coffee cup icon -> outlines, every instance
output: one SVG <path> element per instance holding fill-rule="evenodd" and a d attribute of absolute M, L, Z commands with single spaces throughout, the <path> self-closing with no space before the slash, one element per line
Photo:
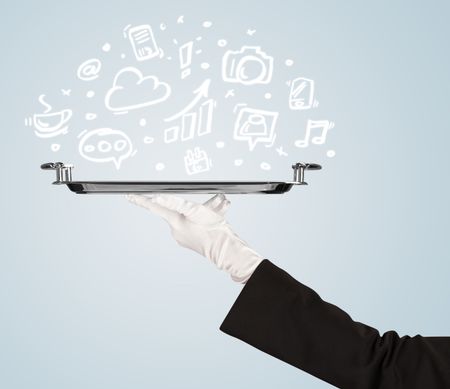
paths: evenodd
<path fill-rule="evenodd" d="M 29 126 L 33 126 L 35 129 L 35 134 L 39 137 L 43 138 L 47 138 L 54 137 L 61 134 L 66 133 L 68 128 L 67 124 L 72 116 L 72 109 L 64 109 L 60 111 L 50 112 L 53 108 L 43 100 L 44 95 L 39 96 L 39 100 L 46 108 L 45 112 L 35 114 L 30 118 L 25 119 L 25 124 Z"/>
<path fill-rule="evenodd" d="M 67 126 L 64 125 L 68 122 L 72 115 L 72 111 L 68 108 L 58 112 L 51 113 L 33 114 L 33 124 L 35 128 L 35 132 L 37 136 L 42 137 L 52 137 L 67 132 Z"/>

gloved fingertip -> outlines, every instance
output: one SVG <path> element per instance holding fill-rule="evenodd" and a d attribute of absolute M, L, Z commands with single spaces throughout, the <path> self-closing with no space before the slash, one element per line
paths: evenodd
<path fill-rule="evenodd" d="M 137 194 L 128 194 L 124 197 L 131 203 L 144 206 L 144 205 L 150 203 L 148 202 L 153 202 L 153 200 L 154 196 L 148 196 Z"/>
<path fill-rule="evenodd" d="M 229 207 L 230 203 L 232 203 L 228 200 L 226 199 L 220 203 L 214 210 L 214 211 L 223 216 L 226 212 Z"/>
<path fill-rule="evenodd" d="M 230 203 L 230 201 L 223 192 L 220 196 L 222 204 L 223 202 L 227 202 Z"/>
<path fill-rule="evenodd" d="M 130 194 L 126 194 L 125 196 L 126 200 L 128 200 L 130 202 L 135 202 L 135 195 Z"/>
<path fill-rule="evenodd" d="M 211 199 L 210 205 L 213 209 L 220 205 L 223 201 L 224 200 L 224 196 L 221 192 L 220 194 L 218 194 Z"/>

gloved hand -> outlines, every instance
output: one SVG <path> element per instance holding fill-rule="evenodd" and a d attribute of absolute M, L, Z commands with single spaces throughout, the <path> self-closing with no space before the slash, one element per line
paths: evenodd
<path fill-rule="evenodd" d="M 145 208 L 164 218 L 168 222 L 173 236 L 179 245 L 195 251 L 209 259 L 220 269 L 228 272 L 234 281 L 244 283 L 248 280 L 263 258 L 234 233 L 224 216 L 230 202 L 223 194 L 215 195 L 203 204 L 195 203 L 176 196 L 164 194 L 158 194 L 154 196 L 132 195 L 126 196 L 129 201 Z"/>

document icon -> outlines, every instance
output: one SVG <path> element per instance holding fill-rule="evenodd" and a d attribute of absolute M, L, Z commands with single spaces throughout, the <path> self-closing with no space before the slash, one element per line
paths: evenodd
<path fill-rule="evenodd" d="M 157 45 L 150 25 L 139 25 L 128 29 L 127 33 L 135 56 L 138 61 L 144 61 L 156 57 L 160 55 L 160 50 Z"/>

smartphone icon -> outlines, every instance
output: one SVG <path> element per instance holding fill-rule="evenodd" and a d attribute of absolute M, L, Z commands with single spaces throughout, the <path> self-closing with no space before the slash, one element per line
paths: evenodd
<path fill-rule="evenodd" d="M 309 109 L 314 107 L 314 81 L 309 79 L 303 78 L 295 78 L 291 83 L 291 87 L 289 97 L 289 106 L 291 110 L 300 110 Z"/>
<path fill-rule="evenodd" d="M 150 25 L 140 25 L 130 28 L 128 31 L 128 36 L 135 56 L 138 61 L 144 61 L 156 57 L 160 55 L 160 50 L 157 45 Z"/>

